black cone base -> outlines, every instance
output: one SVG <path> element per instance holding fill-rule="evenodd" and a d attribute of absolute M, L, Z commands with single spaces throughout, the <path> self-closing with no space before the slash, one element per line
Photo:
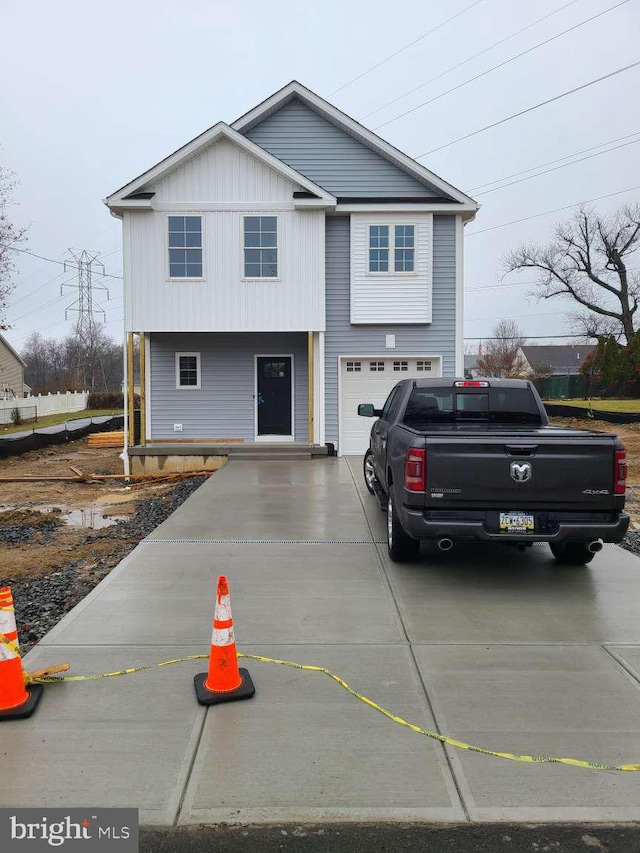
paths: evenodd
<path fill-rule="evenodd" d="M 194 678 L 194 682 L 197 699 L 200 704 L 206 706 L 243 699 L 247 699 L 253 697 L 255 693 L 255 687 L 248 671 L 243 668 L 239 668 L 239 672 L 242 679 L 242 683 L 236 690 L 232 691 L 219 693 L 208 690 L 204 685 L 204 683 L 207 677 L 207 673 L 199 673 Z"/>
<path fill-rule="evenodd" d="M 26 688 L 29 696 L 28 700 L 21 705 L 11 709 L 4 710 L 0 710 L 0 721 L 12 719 L 20 719 L 29 717 L 34 712 L 39 701 L 43 693 L 44 689 L 43 685 L 39 684 L 31 684 Z"/>

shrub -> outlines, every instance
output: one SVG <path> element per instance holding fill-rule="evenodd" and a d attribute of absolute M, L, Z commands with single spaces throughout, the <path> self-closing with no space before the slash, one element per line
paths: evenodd
<path fill-rule="evenodd" d="M 23 420 L 22 415 L 18 407 L 14 407 L 11 412 L 11 420 L 13 424 L 17 426 L 22 424 Z"/>
<path fill-rule="evenodd" d="M 118 409 L 120 410 L 124 408 L 124 396 L 122 392 L 116 391 L 101 391 L 99 392 L 91 392 L 88 397 L 87 404 L 87 409 Z M 140 404 L 140 399 L 139 395 L 135 395 L 135 407 L 138 408 Z"/>

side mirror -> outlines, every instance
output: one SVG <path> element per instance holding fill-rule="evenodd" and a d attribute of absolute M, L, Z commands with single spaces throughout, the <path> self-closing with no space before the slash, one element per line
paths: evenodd
<path fill-rule="evenodd" d="M 358 404 L 358 415 L 371 418 L 376 416 L 376 411 L 373 404 Z"/>

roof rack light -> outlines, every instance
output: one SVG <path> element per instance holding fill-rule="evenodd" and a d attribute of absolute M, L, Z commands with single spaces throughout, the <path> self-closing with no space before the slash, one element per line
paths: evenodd
<path fill-rule="evenodd" d="M 455 387 L 477 387 L 484 388 L 489 387 L 489 382 L 485 381 L 471 380 L 466 380 L 462 381 L 456 381 L 454 384 Z"/>

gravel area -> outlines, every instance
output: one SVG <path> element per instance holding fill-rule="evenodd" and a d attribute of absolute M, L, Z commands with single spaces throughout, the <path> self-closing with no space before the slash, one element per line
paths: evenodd
<path fill-rule="evenodd" d="M 620 545 L 620 546 L 633 553 L 640 556 L 640 531 L 629 531 Z"/>
<path fill-rule="evenodd" d="M 103 530 L 87 533 L 87 543 L 93 550 L 89 551 L 93 559 L 88 564 L 86 548 L 81 559 L 74 559 L 73 552 L 64 558 L 64 566 L 43 576 L 28 579 L 2 578 L 2 584 L 10 586 L 13 592 L 20 643 L 24 653 L 58 623 L 61 618 L 87 595 L 136 545 L 170 515 L 208 478 L 195 477 L 186 479 L 162 495 L 137 502 L 135 515 Z M 21 524 L 3 528 L 0 538 L 6 543 L 16 544 L 27 541 L 33 543 L 39 537 L 46 537 L 52 528 Z"/>

